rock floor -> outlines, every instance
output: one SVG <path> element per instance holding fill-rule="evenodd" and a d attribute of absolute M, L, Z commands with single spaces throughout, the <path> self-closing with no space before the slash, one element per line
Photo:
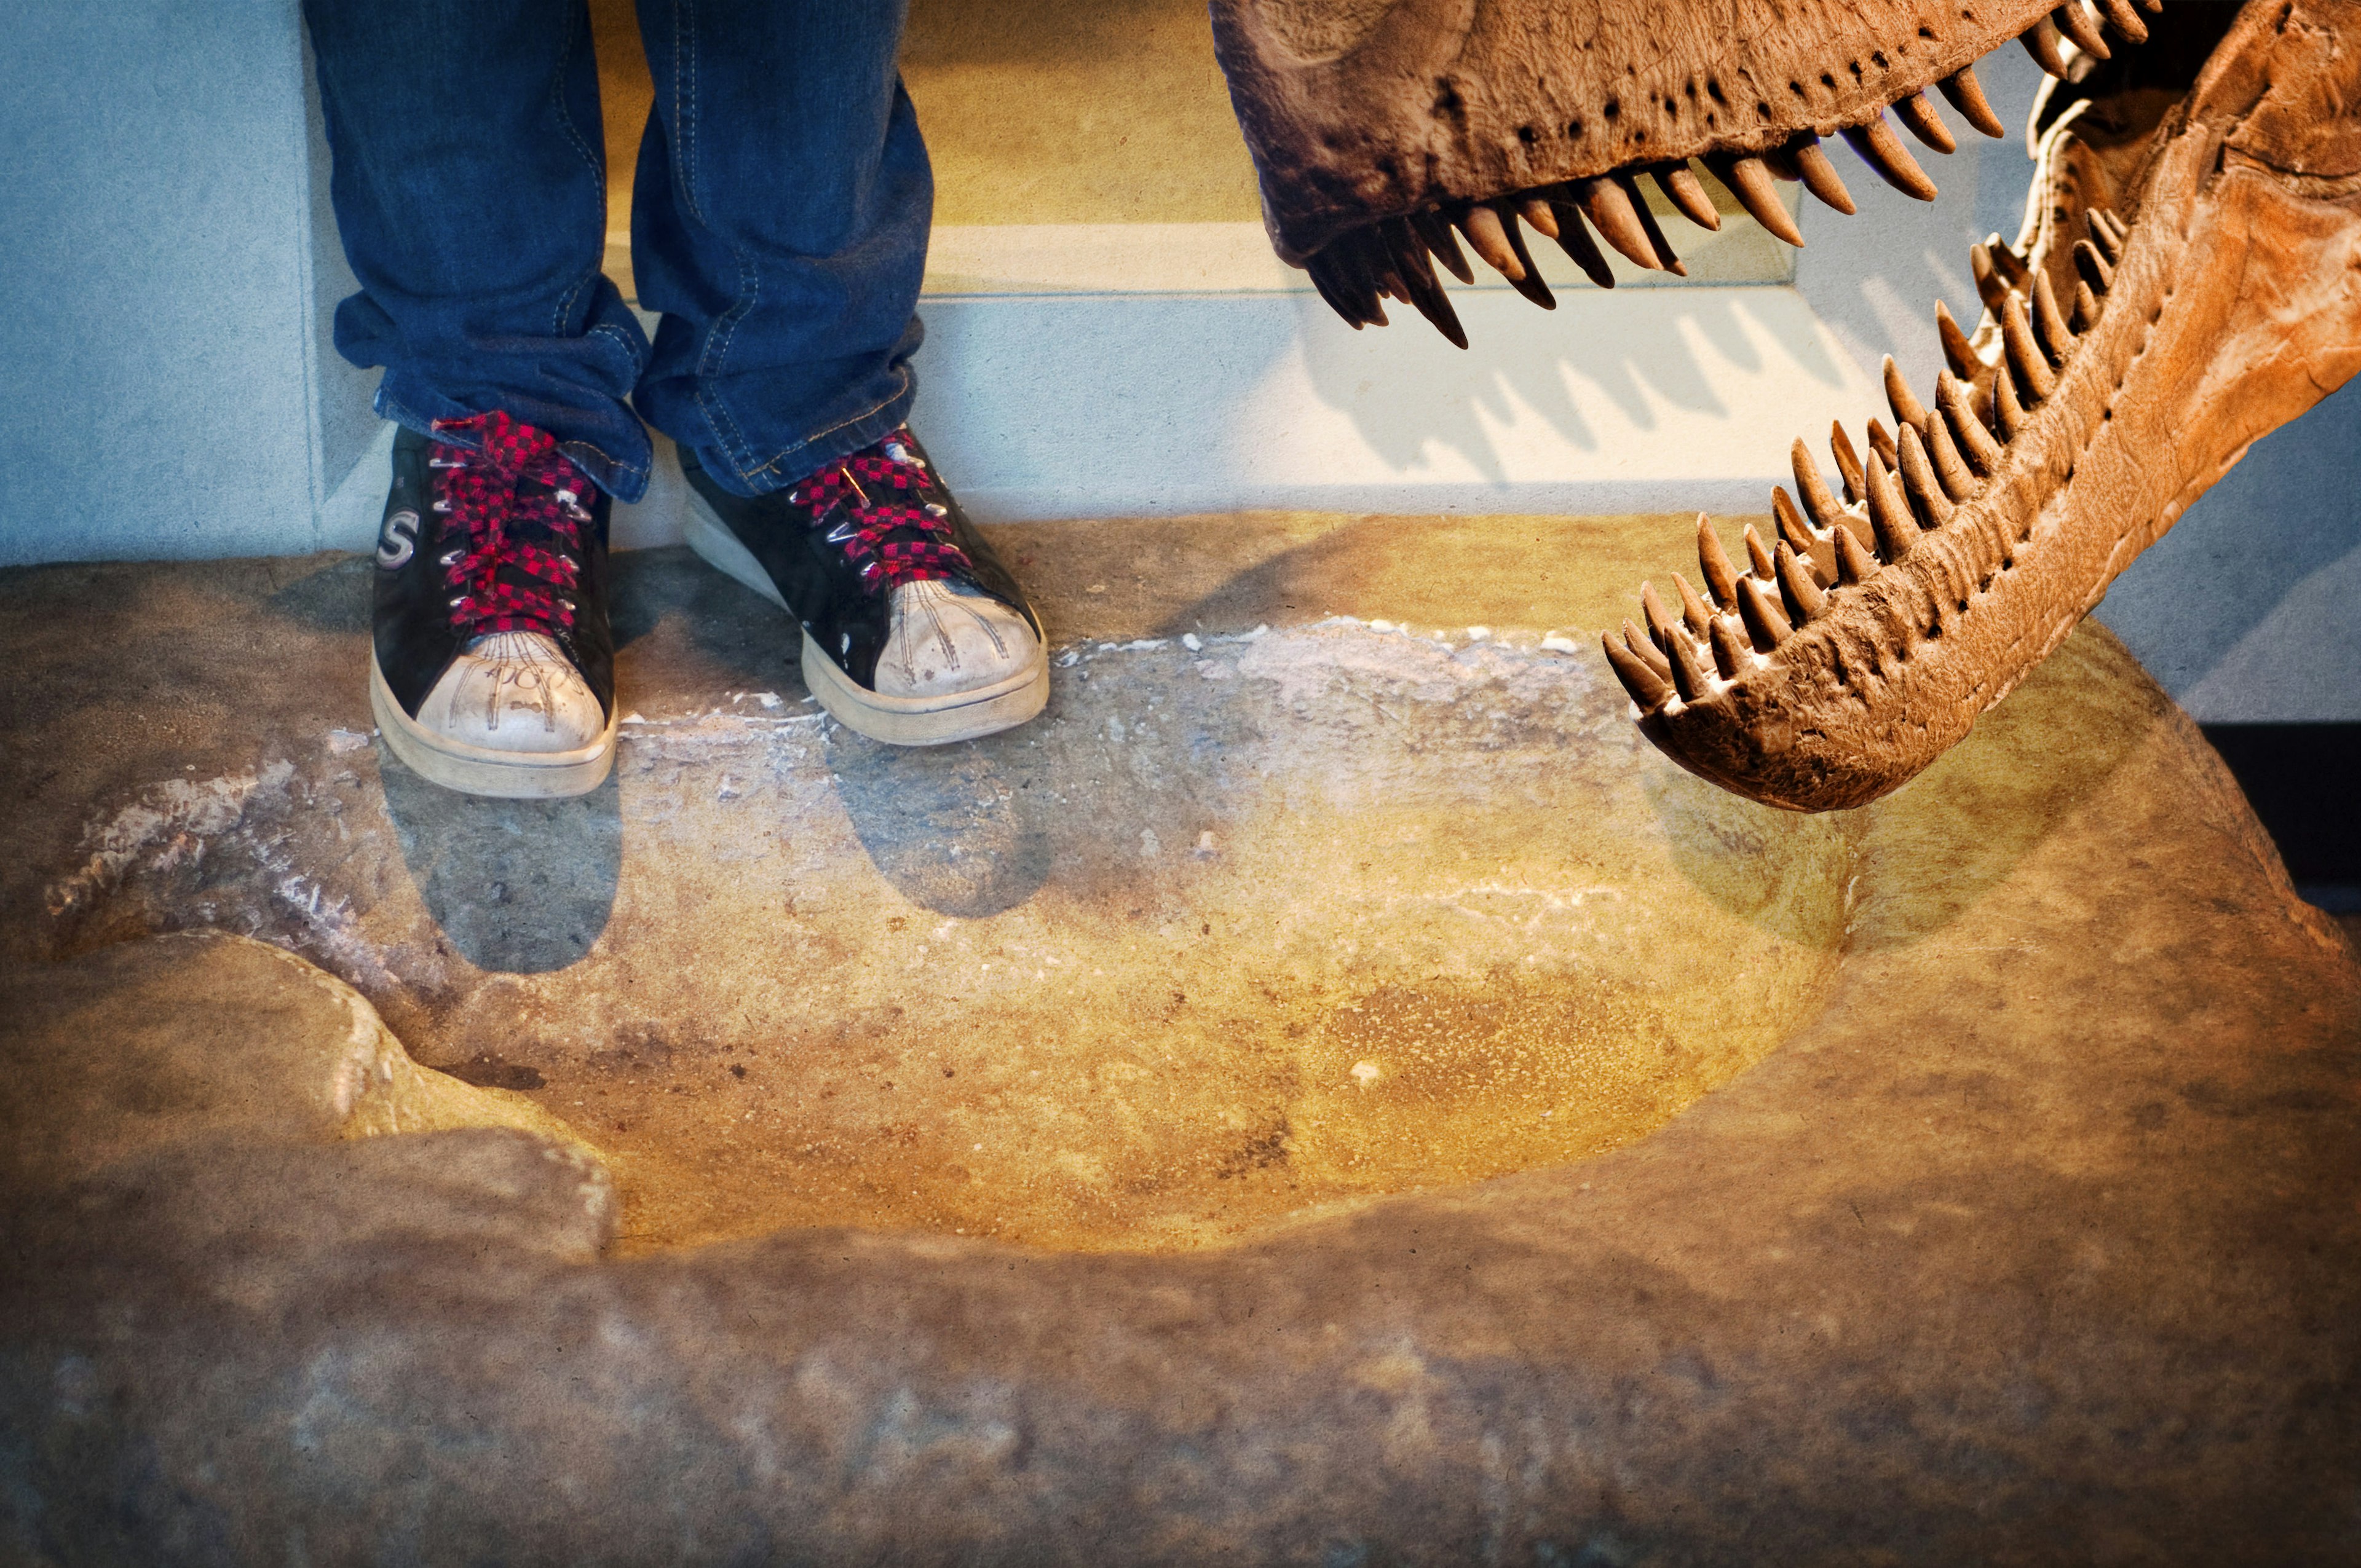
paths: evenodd
<path fill-rule="evenodd" d="M 2361 970 L 2337 926 L 2300 902 L 2219 760 L 2103 630 L 2089 626 L 1927 776 L 1866 812 L 1796 818 L 1708 790 L 1636 740 L 1592 641 L 1684 535 L 1675 520 L 1381 520 L 1284 516 L 998 530 L 1043 600 L 1059 679 L 1043 720 L 994 740 L 922 753 L 874 748 L 814 715 L 783 617 L 676 551 L 620 558 L 623 755 L 612 784 L 577 803 L 467 802 L 407 776 L 368 733 L 359 562 L 58 566 L 0 575 L 0 950 L 9 1151 L 0 1398 L 28 1442 L 0 1455 L 0 1496 L 41 1497 L 49 1556 L 137 1556 L 199 1526 L 269 1552 L 674 1561 L 732 1550 L 990 1561 L 1458 1561 L 2301 1560 L 2350 1546 L 2356 1351 Z M 166 930 L 250 933 L 355 988 L 373 1010 L 263 949 L 140 943 Z M 530 1501 L 602 1475 L 570 1512 Z"/>

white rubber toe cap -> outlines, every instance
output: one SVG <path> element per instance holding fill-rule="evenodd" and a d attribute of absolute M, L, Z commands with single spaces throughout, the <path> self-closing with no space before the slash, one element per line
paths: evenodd
<path fill-rule="evenodd" d="M 1039 657 L 1032 626 L 1017 612 L 976 590 L 942 580 L 923 580 L 898 586 L 892 590 L 890 633 L 874 672 L 874 689 L 879 695 L 893 697 L 935 697 L 991 687 L 1008 680 Z"/>
<path fill-rule="evenodd" d="M 519 753 L 550 753 L 577 751 L 598 743 L 609 726 L 598 697 L 549 637 L 533 632 L 507 632 L 481 637 L 463 652 L 422 703 L 415 720 L 422 729 L 472 748 Z"/>

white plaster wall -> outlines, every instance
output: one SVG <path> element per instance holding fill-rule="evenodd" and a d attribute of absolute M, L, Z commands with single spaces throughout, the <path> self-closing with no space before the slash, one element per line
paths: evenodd
<path fill-rule="evenodd" d="M 317 548 L 317 510 L 367 440 L 368 378 L 349 369 L 328 348 L 325 313 L 351 285 L 325 217 L 305 99 L 302 48 L 290 0 L 0 0 L 0 274 L 8 285 L 0 323 L 0 563 L 127 554 L 214 555 Z"/>

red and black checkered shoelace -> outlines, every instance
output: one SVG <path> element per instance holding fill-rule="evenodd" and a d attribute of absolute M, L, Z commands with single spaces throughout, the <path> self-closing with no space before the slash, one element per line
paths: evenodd
<path fill-rule="evenodd" d="M 552 434 L 496 411 L 463 420 L 436 422 L 434 433 L 472 435 L 478 444 L 466 446 L 436 441 L 430 447 L 436 510 L 447 517 L 445 553 L 439 559 L 454 594 L 449 602 L 451 623 L 475 633 L 518 631 L 553 632 L 574 625 L 585 526 L 592 516 L 582 502 L 591 484 L 562 455 Z"/>
<path fill-rule="evenodd" d="M 806 508 L 816 521 L 838 514 L 825 539 L 840 546 L 872 590 L 916 581 L 972 575 L 972 558 L 952 539 L 947 507 L 926 499 L 927 465 L 912 447 L 906 427 L 805 479 L 790 492 L 789 499 Z"/>

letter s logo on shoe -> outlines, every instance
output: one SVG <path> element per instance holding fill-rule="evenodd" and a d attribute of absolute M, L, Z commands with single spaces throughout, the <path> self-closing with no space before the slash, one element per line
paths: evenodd
<path fill-rule="evenodd" d="M 416 511 L 406 509 L 390 514 L 383 522 L 377 554 L 378 563 L 383 569 L 395 570 L 405 565 L 413 555 L 420 518 Z"/>

